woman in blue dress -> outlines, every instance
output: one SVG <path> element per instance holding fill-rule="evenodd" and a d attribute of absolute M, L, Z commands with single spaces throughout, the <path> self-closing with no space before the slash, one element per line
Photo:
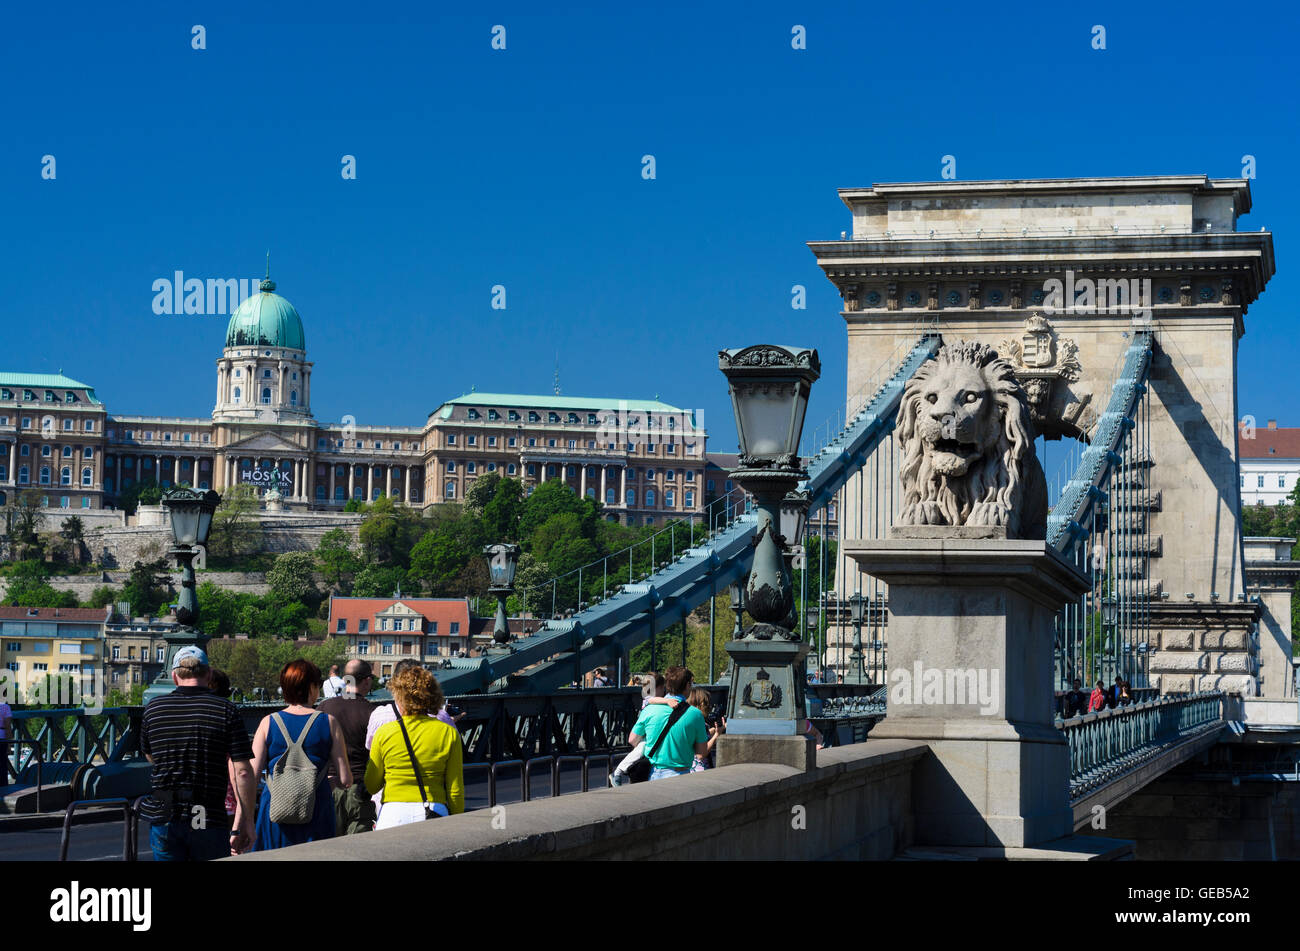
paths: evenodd
<path fill-rule="evenodd" d="M 271 789 L 264 786 L 260 797 L 256 825 L 257 838 L 252 850 L 263 851 L 333 837 L 336 833 L 336 816 L 326 767 L 333 759 L 340 778 L 341 788 L 349 788 L 353 783 L 345 743 L 335 718 L 313 709 L 321 691 L 323 679 L 318 667 L 303 658 L 288 663 L 280 674 L 281 687 L 287 707 L 276 715 L 266 717 L 260 722 L 253 740 L 254 774 L 260 776 L 264 769 L 273 769 L 277 760 L 287 751 L 289 744 L 279 726 L 271 721 L 277 716 L 292 739 L 302 736 L 303 750 L 319 770 L 319 783 L 316 790 L 312 819 L 304 824 L 277 823 L 270 820 Z"/>

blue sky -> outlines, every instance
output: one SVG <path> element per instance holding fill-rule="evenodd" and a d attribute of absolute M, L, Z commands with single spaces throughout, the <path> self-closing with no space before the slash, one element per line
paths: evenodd
<path fill-rule="evenodd" d="M 941 156 L 955 154 L 959 179 L 1194 173 L 1239 177 L 1244 153 L 1257 156 L 1253 211 L 1239 227 L 1274 231 L 1279 273 L 1249 314 L 1240 353 L 1240 411 L 1293 426 L 1294 332 L 1287 322 L 1298 281 L 1288 253 L 1300 223 L 1296 160 L 1296 8 L 1278 3 L 1231 7 L 1191 4 L 965 5 L 801 3 L 590 5 L 476 4 L 455 10 L 320 1 L 308 4 L 177 3 L 13 8 L 0 41 L 4 137 L 0 152 L 0 263 L 6 370 L 62 371 L 96 386 L 112 412 L 210 415 L 226 318 L 153 314 L 151 282 L 178 269 L 193 277 L 258 277 L 270 247 L 274 279 L 304 317 L 318 419 L 417 425 L 443 400 L 470 390 L 550 392 L 558 350 L 562 390 L 575 395 L 651 397 L 702 410 L 716 451 L 734 448 L 734 426 L 715 351 L 767 339 L 818 347 L 825 368 L 808 413 L 810 429 L 831 414 L 844 393 L 845 335 L 837 296 L 804 244 L 850 227 L 836 187 L 938 178 Z M 808 310 L 790 310 L 790 285 L 808 286 Z M 490 49 L 492 25 L 506 25 L 507 50 Z M 191 25 L 205 25 L 207 50 L 191 50 Z M 791 50 L 792 25 L 807 27 L 807 50 Z M 657 180 L 641 179 L 641 155 L 656 156 Z M 1107 27 L 1107 50 L 1090 48 L 1092 25 Z M 56 156 L 57 180 L 41 180 L 42 155 Z M 341 179 L 342 155 L 357 157 L 357 180 Z M 494 284 L 506 286 L 507 310 L 490 309 Z"/>

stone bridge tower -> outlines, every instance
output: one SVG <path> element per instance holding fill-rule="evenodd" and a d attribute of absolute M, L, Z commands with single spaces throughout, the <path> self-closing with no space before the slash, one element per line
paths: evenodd
<path fill-rule="evenodd" d="M 1236 430 L 1237 343 L 1245 331 L 1245 314 L 1275 271 L 1271 233 L 1236 231 L 1237 220 L 1252 208 L 1248 181 L 1194 176 L 1143 177 L 892 184 L 839 190 L 852 215 L 852 232 L 838 241 L 809 242 L 820 266 L 842 295 L 848 335 L 848 391 L 854 394 L 903 347 L 927 329 L 1012 350 L 1045 439 L 1087 440 L 1110 395 L 1111 383 L 1138 319 L 1149 317 L 1157 343 L 1149 381 L 1149 455 L 1138 476 L 1139 514 L 1150 539 L 1149 584 L 1153 594 L 1150 674 L 1166 691 L 1236 685 L 1253 692 L 1256 670 L 1248 632 L 1259 608 L 1238 598 L 1244 591 Z M 866 474 L 847 484 L 841 499 L 841 538 L 882 537 L 889 522 Z M 841 554 L 837 572 L 841 598 L 851 593 L 856 567 Z M 1059 476 L 1049 456 L 1047 479 Z"/>

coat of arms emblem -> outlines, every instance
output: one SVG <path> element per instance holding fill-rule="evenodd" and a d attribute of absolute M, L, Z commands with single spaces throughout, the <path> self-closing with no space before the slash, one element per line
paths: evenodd
<path fill-rule="evenodd" d="M 773 683 L 770 678 L 770 674 L 764 669 L 760 669 L 755 675 L 755 679 L 746 685 L 742 700 L 743 705 L 759 709 L 771 709 L 779 706 L 781 702 L 782 692 L 779 686 Z"/>

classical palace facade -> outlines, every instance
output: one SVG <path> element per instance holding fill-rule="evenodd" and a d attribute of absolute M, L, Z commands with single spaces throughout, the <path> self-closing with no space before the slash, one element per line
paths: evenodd
<path fill-rule="evenodd" d="M 416 506 L 462 500 L 476 475 L 492 472 L 522 480 L 528 493 L 544 481 L 559 478 L 579 493 L 603 501 L 609 517 L 647 525 L 702 511 L 706 432 L 696 427 L 694 414 L 659 401 L 474 393 L 444 402 L 421 426 L 360 425 L 348 417 L 336 424 L 317 421 L 311 410 L 313 365 L 307 358 L 302 319 L 269 278 L 232 313 L 217 371 L 215 408 L 210 419 L 110 414 L 91 386 L 60 374 L 0 373 L 0 504 L 19 491 L 38 489 L 46 506 L 71 509 L 114 507 L 121 493 L 140 482 L 155 483 L 165 488 L 182 483 L 222 491 L 242 482 L 264 492 L 275 486 L 288 509 L 341 509 L 349 499 L 372 500 L 385 496 Z"/>

